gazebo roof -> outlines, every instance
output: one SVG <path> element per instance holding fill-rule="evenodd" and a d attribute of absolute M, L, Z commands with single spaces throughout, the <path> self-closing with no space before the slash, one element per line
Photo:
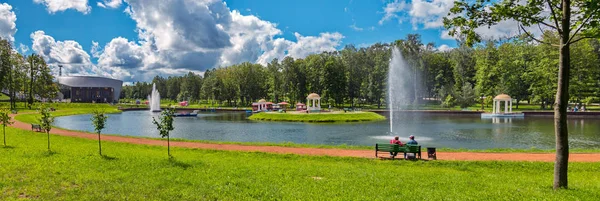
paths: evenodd
<path fill-rule="evenodd" d="M 319 95 L 315 93 L 312 93 L 308 95 L 307 99 L 318 99 L 321 97 Z"/>
<path fill-rule="evenodd" d="M 509 101 L 513 99 L 508 95 L 506 94 L 501 94 L 497 95 L 494 99 L 495 100 L 501 100 L 505 101 L 503 100 Z"/>
<path fill-rule="evenodd" d="M 265 99 L 261 99 L 257 102 L 259 103 L 263 103 L 267 101 Z"/>
<path fill-rule="evenodd" d="M 284 102 L 281 102 L 277 104 L 281 105 L 288 105 L 290 103 Z"/>

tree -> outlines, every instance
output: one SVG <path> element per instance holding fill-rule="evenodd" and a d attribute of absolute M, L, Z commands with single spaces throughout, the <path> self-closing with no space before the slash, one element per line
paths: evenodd
<path fill-rule="evenodd" d="M 174 130 L 173 121 L 174 109 L 170 108 L 170 105 L 169 107 L 161 112 L 158 122 L 153 116 L 153 122 L 157 127 L 158 132 L 159 130 L 159 134 L 162 138 L 167 137 L 168 147 L 168 156 L 171 157 L 170 150 L 170 134 L 169 136 L 170 131 Z"/>
<path fill-rule="evenodd" d="M 5 127 L 14 123 L 14 122 L 11 121 L 11 117 L 9 115 L 9 110 L 7 109 L 1 109 L 0 112 L 0 124 L 2 124 L 3 128 L 3 135 L 4 145 L 6 148 L 6 140 Z"/>
<path fill-rule="evenodd" d="M 466 44 L 471 45 L 480 41 L 481 37 L 476 33 L 475 29 L 482 26 L 491 26 L 505 20 L 514 20 L 520 23 L 519 27 L 532 39 L 540 43 L 557 47 L 559 52 L 559 63 L 557 88 L 554 105 L 554 119 L 556 142 L 556 154 L 553 189 L 568 188 L 568 161 L 569 153 L 567 119 L 567 110 L 569 98 L 570 58 L 570 45 L 587 38 L 600 38 L 600 0 L 529 0 L 524 3 L 520 0 L 486 1 L 472 1 L 462 0 L 456 2 L 449 15 L 456 16 L 452 18 L 444 18 L 445 27 L 450 30 L 449 35 L 460 35 L 466 37 Z M 524 28 L 533 25 L 543 26 L 557 33 L 559 37 L 559 43 L 549 43 L 538 39 Z"/>
<path fill-rule="evenodd" d="M 45 132 L 47 133 L 48 151 L 51 152 L 50 145 L 50 138 L 49 133 L 52 127 L 51 123 L 52 124 L 54 120 L 49 110 L 49 108 L 47 108 L 45 104 L 42 104 L 39 109 L 39 112 L 41 116 L 38 120 L 39 120 L 41 129 Z"/>
<path fill-rule="evenodd" d="M 99 152 L 100 156 L 102 156 L 101 141 L 101 131 L 105 128 L 105 124 L 108 117 L 109 116 L 106 116 L 104 112 L 99 110 L 94 110 L 92 116 L 92 123 L 97 134 L 98 134 Z"/>

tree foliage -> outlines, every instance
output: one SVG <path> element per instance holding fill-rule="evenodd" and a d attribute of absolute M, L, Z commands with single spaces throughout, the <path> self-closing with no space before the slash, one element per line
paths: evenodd
<path fill-rule="evenodd" d="M 6 136 L 5 129 L 7 125 L 10 125 L 14 123 L 15 122 L 11 121 L 11 117 L 9 116 L 9 112 L 11 112 L 7 109 L 3 108 L 4 109 L 0 109 L 0 124 L 2 124 L 3 128 L 3 140 L 5 148 L 6 146 Z"/>
<path fill-rule="evenodd" d="M 173 123 L 174 119 L 174 109 L 173 109 L 169 107 L 169 108 L 163 110 L 160 115 L 158 121 L 153 116 L 153 122 L 157 127 L 158 132 L 159 130 L 159 135 L 163 138 L 167 137 L 168 147 L 168 154 L 169 158 L 171 156 L 170 151 L 170 132 L 175 129 L 174 128 Z"/>
<path fill-rule="evenodd" d="M 41 104 L 39 108 L 38 109 L 40 116 L 39 120 L 41 129 L 42 131 L 46 132 L 47 136 L 48 147 L 48 151 L 51 152 L 50 145 L 50 137 L 49 133 L 52 128 L 52 123 L 54 122 L 54 118 L 50 112 L 50 110 L 45 104 Z"/>
<path fill-rule="evenodd" d="M 95 131 L 98 135 L 99 155 L 103 156 L 102 155 L 101 138 L 101 132 L 105 127 L 106 121 L 108 117 L 105 113 L 105 112 L 98 110 L 94 110 L 96 111 L 93 111 L 91 119 Z"/>

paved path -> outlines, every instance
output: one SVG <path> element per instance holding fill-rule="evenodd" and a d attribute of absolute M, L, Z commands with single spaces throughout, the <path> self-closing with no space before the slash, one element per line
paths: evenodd
<path fill-rule="evenodd" d="M 314 155 L 350 157 L 375 158 L 374 154 L 374 150 L 357 150 L 337 149 L 315 148 L 302 148 L 269 146 L 238 145 L 230 144 L 217 144 L 194 142 L 170 142 L 171 146 L 177 147 L 218 150 L 249 151 L 263 152 L 285 154 Z M 548 153 L 484 153 L 462 152 L 437 152 L 437 160 L 444 160 L 484 161 L 488 160 L 505 161 L 536 161 L 553 162 L 556 155 Z M 120 136 L 113 136 L 103 135 L 101 140 L 106 141 L 121 142 L 135 144 L 166 146 L 167 142 L 162 140 L 139 138 Z M 53 128 L 50 133 L 58 135 L 90 139 L 94 140 L 97 139 L 97 135 L 83 132 L 65 130 L 57 128 Z M 600 162 L 600 153 L 594 153 L 590 154 L 570 154 L 569 162 Z M 16 120 L 12 127 L 29 130 L 31 129 L 31 125 Z M 423 158 L 427 158 L 427 152 L 422 152 Z"/>

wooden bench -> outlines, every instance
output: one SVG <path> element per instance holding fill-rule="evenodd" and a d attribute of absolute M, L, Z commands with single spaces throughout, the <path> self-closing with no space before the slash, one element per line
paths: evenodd
<path fill-rule="evenodd" d="M 405 159 L 407 153 L 411 153 L 415 154 L 415 158 L 420 159 L 421 159 L 421 146 L 419 145 L 410 145 L 406 144 L 402 146 L 401 146 L 397 144 L 376 144 L 375 150 L 375 154 L 376 158 L 380 158 L 379 153 L 380 152 L 386 152 L 387 154 L 394 153 L 403 153 Z M 396 157 L 394 156 L 389 157 L 393 159 Z"/>
<path fill-rule="evenodd" d="M 42 130 L 40 125 L 38 124 L 31 124 L 32 128 L 32 132 L 35 128 L 36 133 L 37 132 L 41 132 Z"/>

